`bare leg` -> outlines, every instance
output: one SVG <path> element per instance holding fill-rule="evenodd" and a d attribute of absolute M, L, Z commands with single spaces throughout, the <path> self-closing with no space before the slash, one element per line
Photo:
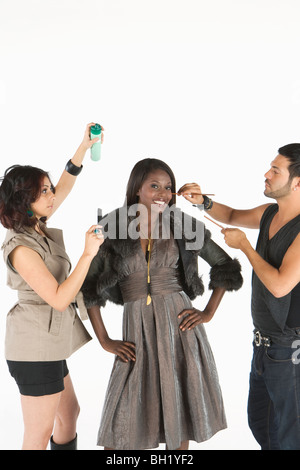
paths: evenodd
<path fill-rule="evenodd" d="M 175 450 L 188 450 L 189 448 L 189 441 L 182 441 L 180 447 Z M 168 448 L 166 445 L 166 450 L 168 450 Z"/>
<path fill-rule="evenodd" d="M 57 444 L 66 443 L 74 439 L 76 432 L 76 423 L 79 412 L 79 406 L 76 398 L 71 380 L 68 374 L 64 381 L 65 385 L 65 390 L 55 394 L 38 397 L 27 396 L 21 395 L 21 400 L 24 423 L 24 429 L 23 450 L 46 450 L 55 424 L 55 435 L 54 440 Z"/>
<path fill-rule="evenodd" d="M 64 382 L 65 388 L 61 394 L 59 405 L 56 413 L 55 420 L 55 426 L 53 436 L 53 441 L 57 444 L 63 444 L 67 443 L 71 441 L 75 438 L 76 434 L 76 428 L 77 420 L 79 415 L 80 409 L 75 393 L 71 379 L 69 374 L 65 377 Z"/>
<path fill-rule="evenodd" d="M 21 395 L 21 402 L 23 414 L 24 426 L 23 450 L 46 450 L 53 428 L 55 416 L 59 404 L 61 392 L 56 394 L 37 397 Z"/>
<path fill-rule="evenodd" d="M 181 444 L 181 446 L 177 449 L 175 450 L 188 450 L 189 448 L 189 441 L 182 441 Z"/>

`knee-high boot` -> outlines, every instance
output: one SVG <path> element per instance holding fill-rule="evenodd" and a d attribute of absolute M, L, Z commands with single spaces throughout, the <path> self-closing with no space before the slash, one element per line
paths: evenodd
<path fill-rule="evenodd" d="M 75 437 L 72 441 L 71 441 L 65 444 L 56 444 L 53 440 L 53 436 L 51 436 L 50 443 L 50 450 L 77 450 L 77 433 Z"/>

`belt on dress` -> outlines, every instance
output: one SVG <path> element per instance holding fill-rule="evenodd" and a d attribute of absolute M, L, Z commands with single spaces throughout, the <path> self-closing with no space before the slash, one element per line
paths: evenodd
<path fill-rule="evenodd" d="M 162 268 L 154 268 L 150 271 L 151 275 L 151 282 L 150 286 L 151 296 L 158 295 L 162 295 L 182 291 L 182 287 L 179 278 L 178 268 L 160 267 Z M 147 298 L 148 293 L 147 270 L 140 271 L 130 274 L 119 282 L 124 303 L 137 300 L 143 298 Z"/>

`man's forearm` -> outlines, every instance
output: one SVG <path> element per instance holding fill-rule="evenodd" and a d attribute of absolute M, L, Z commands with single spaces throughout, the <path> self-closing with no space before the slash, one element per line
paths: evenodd
<path fill-rule="evenodd" d="M 213 204 L 210 210 L 206 211 L 207 215 L 210 216 L 218 221 L 228 225 L 233 225 L 232 222 L 232 217 L 234 209 L 230 207 L 220 203 L 213 201 Z"/>

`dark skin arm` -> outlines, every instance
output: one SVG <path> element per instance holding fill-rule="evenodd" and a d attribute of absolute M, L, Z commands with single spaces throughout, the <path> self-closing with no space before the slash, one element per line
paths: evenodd
<path fill-rule="evenodd" d="M 195 309 L 186 309 L 181 312 L 178 316 L 179 319 L 183 318 L 183 320 L 180 324 L 179 328 L 183 331 L 192 329 L 196 326 L 202 323 L 206 323 L 210 321 L 213 317 L 225 293 L 225 289 L 219 287 L 214 289 L 210 298 L 204 310 L 202 311 Z"/>
<path fill-rule="evenodd" d="M 89 317 L 91 322 L 97 338 L 102 346 L 105 350 L 118 356 L 123 362 L 127 362 L 131 360 L 135 362 L 135 347 L 134 343 L 125 341 L 117 340 L 113 340 L 109 338 L 108 334 L 106 329 L 101 315 L 99 306 L 96 305 L 92 307 L 87 309 Z"/>

